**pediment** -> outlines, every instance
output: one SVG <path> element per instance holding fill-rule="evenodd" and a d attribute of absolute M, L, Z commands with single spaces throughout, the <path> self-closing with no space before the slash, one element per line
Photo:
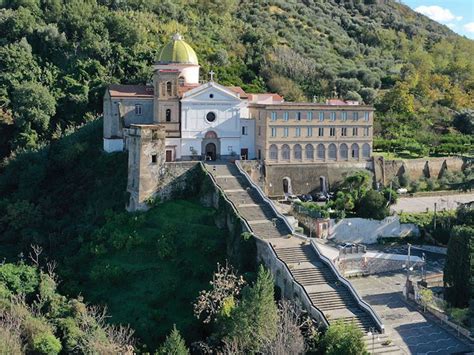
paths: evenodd
<path fill-rule="evenodd" d="M 223 86 L 213 82 L 211 82 L 202 85 L 187 92 L 183 96 L 181 100 L 183 102 L 204 102 L 204 103 L 221 102 L 236 103 L 241 101 L 238 95 L 233 91 Z"/>

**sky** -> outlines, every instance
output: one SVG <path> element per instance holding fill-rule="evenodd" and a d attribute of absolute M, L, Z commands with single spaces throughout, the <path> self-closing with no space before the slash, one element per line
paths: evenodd
<path fill-rule="evenodd" d="M 454 31 L 469 38 L 474 39 L 474 0 L 402 0 L 402 2 L 414 9 L 414 10 L 423 14 L 438 22 L 448 26 Z"/>

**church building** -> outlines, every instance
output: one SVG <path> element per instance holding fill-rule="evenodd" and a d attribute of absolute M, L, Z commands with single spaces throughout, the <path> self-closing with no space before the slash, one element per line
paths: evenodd
<path fill-rule="evenodd" d="M 190 160 L 243 159 L 257 159 L 268 165 L 315 164 L 350 161 L 357 162 L 367 161 L 371 157 L 372 143 L 373 107 L 349 101 L 329 100 L 325 103 L 287 103 L 279 94 L 247 94 L 241 87 L 223 86 L 214 81 L 214 72 L 209 72 L 209 82 L 200 81 L 200 67 L 195 50 L 176 33 L 162 49 L 157 61 L 153 66 L 153 76 L 151 85 L 110 85 L 104 96 L 104 151 L 111 152 L 128 149 L 127 143 L 131 125 L 159 125 L 165 129 L 165 161 Z"/>

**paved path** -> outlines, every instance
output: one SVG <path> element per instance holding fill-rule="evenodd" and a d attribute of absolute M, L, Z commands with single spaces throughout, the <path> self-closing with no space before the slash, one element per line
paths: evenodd
<path fill-rule="evenodd" d="M 399 212 L 426 212 L 426 210 L 433 211 L 434 209 L 434 203 L 437 203 L 437 210 L 439 211 L 444 209 L 451 210 L 456 209 L 459 203 L 464 203 L 474 201 L 474 193 L 467 193 L 465 194 L 458 194 L 442 196 L 414 197 L 406 197 L 400 198 L 394 206 L 392 206 L 392 210 Z"/>
<path fill-rule="evenodd" d="M 439 324 L 439 322 L 430 316 L 422 314 L 413 306 L 405 302 L 402 291 L 406 278 L 405 274 L 397 273 L 378 275 L 355 279 L 351 279 L 351 282 L 358 291 L 361 296 L 372 306 L 382 319 L 387 333 L 392 341 L 407 354 L 442 354 L 465 353 L 473 350 L 466 344 L 452 334 Z"/>

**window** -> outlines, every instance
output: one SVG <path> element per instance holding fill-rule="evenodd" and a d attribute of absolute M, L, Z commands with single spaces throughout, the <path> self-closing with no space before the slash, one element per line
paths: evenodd
<path fill-rule="evenodd" d="M 341 130 L 341 136 L 347 136 L 347 129 L 346 127 L 342 127 Z"/>
<path fill-rule="evenodd" d="M 339 150 L 340 154 L 340 158 L 343 160 L 348 160 L 348 149 L 347 145 L 343 143 L 343 144 L 340 145 L 340 149 Z"/>
<path fill-rule="evenodd" d="M 323 144 L 319 144 L 317 147 L 317 158 L 324 161 L 326 152 L 325 147 Z"/>
<path fill-rule="evenodd" d="M 352 132 L 352 136 L 358 136 L 358 129 L 357 127 L 353 127 Z"/>
<path fill-rule="evenodd" d="M 302 160 L 302 148 L 300 144 L 296 144 L 293 149 L 294 157 L 297 160 Z"/>
<path fill-rule="evenodd" d="M 319 121 L 324 121 L 324 112 L 319 112 Z"/>
<path fill-rule="evenodd" d="M 277 133 L 277 128 L 273 127 L 271 129 L 271 137 L 276 137 Z"/>
<path fill-rule="evenodd" d="M 296 127 L 295 130 L 295 137 L 300 137 L 301 135 L 301 129 L 300 127 Z"/>
<path fill-rule="evenodd" d="M 318 132 L 318 136 L 322 137 L 323 135 L 324 137 L 324 129 L 323 127 L 319 127 Z"/>
<path fill-rule="evenodd" d="M 343 111 L 342 113 L 341 111 L 341 119 L 342 121 L 346 121 L 347 119 L 347 112 Z"/>
<path fill-rule="evenodd" d="M 305 147 L 305 155 L 307 160 L 313 160 L 314 158 L 314 150 L 313 145 L 309 144 L 308 143 Z"/>
<path fill-rule="evenodd" d="M 276 121 L 277 119 L 277 113 L 275 112 L 271 112 L 271 119 L 272 121 Z"/>
<path fill-rule="evenodd" d="M 258 159 L 261 160 L 261 149 L 258 149 Z"/>
<path fill-rule="evenodd" d="M 288 130 L 289 132 L 288 127 L 284 127 L 283 130 L 283 137 L 288 137 Z"/>
<path fill-rule="evenodd" d="M 167 95 L 170 96 L 172 95 L 172 83 L 168 81 L 166 84 L 166 87 Z"/>
<path fill-rule="evenodd" d="M 300 121 L 301 119 L 301 112 L 296 112 L 295 117 L 297 121 Z"/>
<path fill-rule="evenodd" d="M 364 112 L 364 119 L 365 121 L 369 121 L 369 112 Z"/>
<path fill-rule="evenodd" d="M 248 127 L 246 126 L 242 126 L 242 135 L 248 135 Z"/>
<path fill-rule="evenodd" d="M 179 77 L 178 79 L 178 83 L 181 87 L 182 86 L 185 84 L 185 80 L 184 77 Z"/>
<path fill-rule="evenodd" d="M 309 111 L 308 113 L 307 111 L 307 119 L 308 121 L 312 121 L 313 117 L 313 112 Z"/>
<path fill-rule="evenodd" d="M 135 114 L 138 115 L 142 115 L 142 105 L 140 104 L 136 104 L 135 107 Z"/>
<path fill-rule="evenodd" d="M 171 122 L 171 109 L 166 109 L 166 122 Z"/>
<path fill-rule="evenodd" d="M 359 119 L 359 113 L 357 112 L 353 112 L 353 120 L 356 121 Z"/>
<path fill-rule="evenodd" d="M 363 131 L 364 136 L 369 136 L 369 127 L 364 127 L 364 133 Z"/>
<path fill-rule="evenodd" d="M 336 112 L 331 112 L 330 115 L 330 121 L 335 121 L 336 119 Z"/>
<path fill-rule="evenodd" d="M 216 114 L 213 112 L 208 112 L 206 115 L 206 120 L 209 122 L 214 122 L 216 118 Z"/>
<path fill-rule="evenodd" d="M 268 157 L 272 160 L 277 160 L 278 158 L 278 150 L 277 146 L 273 144 L 273 145 L 270 146 L 269 153 L 270 156 Z"/>
<path fill-rule="evenodd" d="M 286 121 L 288 121 L 289 117 L 289 113 L 288 112 L 284 112 L 283 116 L 283 120 Z"/>
<path fill-rule="evenodd" d="M 159 137 L 158 130 L 152 130 L 152 140 L 157 140 Z"/>
<path fill-rule="evenodd" d="M 290 149 L 288 145 L 284 144 L 282 147 L 282 159 L 285 160 L 290 160 Z"/>
<path fill-rule="evenodd" d="M 328 148 L 328 159 L 332 160 L 336 160 L 337 158 L 337 148 L 335 144 L 330 144 Z"/>
<path fill-rule="evenodd" d="M 209 93 L 209 98 L 213 99 L 214 98 L 214 94 L 212 92 L 210 95 Z"/>
<path fill-rule="evenodd" d="M 307 137 L 312 137 L 312 127 L 307 127 Z"/>
<path fill-rule="evenodd" d="M 152 164 L 156 164 L 157 162 L 157 154 L 152 154 L 151 158 Z"/>
<path fill-rule="evenodd" d="M 358 144 L 354 143 L 353 145 L 352 143 L 351 150 L 351 157 L 358 160 L 359 158 L 359 148 Z"/>
<path fill-rule="evenodd" d="M 258 126 L 258 136 L 261 136 L 261 126 Z"/>
<path fill-rule="evenodd" d="M 362 150 L 362 154 L 363 158 L 368 158 L 370 157 L 370 153 L 371 149 L 369 144 L 365 143 L 363 146 Z"/>
<path fill-rule="evenodd" d="M 335 136 L 336 134 L 336 129 L 333 127 L 331 127 L 330 130 L 330 136 Z"/>

